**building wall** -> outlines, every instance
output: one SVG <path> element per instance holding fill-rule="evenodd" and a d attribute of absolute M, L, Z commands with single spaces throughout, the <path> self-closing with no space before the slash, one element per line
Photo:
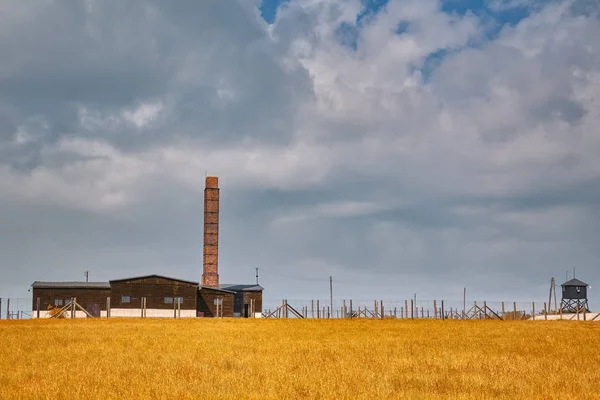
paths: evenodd
<path fill-rule="evenodd" d="M 577 287 L 573 286 L 565 286 L 564 288 L 563 286 L 562 298 L 565 299 L 586 299 L 587 297 L 587 287 L 583 286 L 579 287 L 579 292 L 577 291 Z"/>
<path fill-rule="evenodd" d="M 251 304 L 250 299 L 254 300 L 254 310 L 250 310 L 250 314 L 255 313 L 253 314 L 261 313 L 262 309 L 262 292 L 260 291 L 245 291 L 243 296 L 244 298 L 244 303 L 249 305 Z"/>
<path fill-rule="evenodd" d="M 110 295 L 110 289 L 71 289 L 65 288 L 55 289 L 38 289 L 34 288 L 32 298 L 32 310 L 35 315 L 37 312 L 37 299 L 40 298 L 40 312 L 47 312 L 49 304 L 55 306 L 55 300 L 60 299 L 63 304 L 56 307 L 61 308 L 66 304 L 66 300 L 70 300 L 74 296 L 78 304 L 93 314 L 92 310 L 95 309 L 100 312 L 106 310 L 106 300 Z"/>
<path fill-rule="evenodd" d="M 146 309 L 168 310 L 172 310 L 177 307 L 175 300 L 171 303 L 165 303 L 165 297 L 183 297 L 183 302 L 181 305 L 181 310 L 191 310 L 195 311 L 197 307 L 197 286 L 193 284 L 156 277 L 138 279 L 123 281 L 112 281 L 110 294 L 111 300 L 111 316 L 113 316 L 112 309 L 135 309 L 140 310 L 142 305 L 142 298 L 146 296 Z M 130 296 L 130 302 L 126 303 L 122 302 L 122 296 Z"/>
<path fill-rule="evenodd" d="M 214 299 L 219 298 L 223 298 L 223 317 L 233 317 L 233 312 L 234 294 L 232 293 L 224 292 L 207 288 L 201 288 L 198 292 L 197 308 L 198 312 L 204 313 L 205 317 L 216 317 L 216 307 L 214 304 Z"/>

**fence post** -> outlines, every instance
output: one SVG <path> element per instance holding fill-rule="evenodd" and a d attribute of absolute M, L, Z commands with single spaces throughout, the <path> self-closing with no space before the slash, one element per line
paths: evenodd
<path fill-rule="evenodd" d="M 445 320 L 444 302 L 444 301 L 443 299 L 441 302 L 441 311 L 442 315 L 441 316 L 442 320 Z"/>
<path fill-rule="evenodd" d="M 505 320 L 505 305 L 503 301 L 502 304 L 502 320 Z"/>
<path fill-rule="evenodd" d="M 72 314 L 72 318 L 76 318 L 76 306 L 75 308 L 76 299 L 74 296 L 72 299 L 71 308 Z"/>
<path fill-rule="evenodd" d="M 535 321 L 535 302 L 532 302 L 532 321 Z"/>
<path fill-rule="evenodd" d="M 430 312 L 428 308 L 427 313 L 427 317 L 429 320 L 430 316 Z"/>
<path fill-rule="evenodd" d="M 180 320 L 181 316 L 181 298 L 179 298 L 177 299 L 178 313 L 178 317 Z M 144 310 L 146 307 L 146 300 L 145 298 L 144 305 Z M 144 313 L 145 315 L 145 312 Z"/>
<path fill-rule="evenodd" d="M 561 305 L 559 309 L 560 318 L 561 320 L 563 319 L 563 315 L 562 304 L 561 302 Z"/>
<path fill-rule="evenodd" d="M 314 318 L 315 317 L 314 310 L 314 299 L 312 299 L 311 302 L 311 318 Z"/>
<path fill-rule="evenodd" d="M 321 318 L 320 317 L 320 304 L 318 298 L 317 300 L 317 319 Z"/>
<path fill-rule="evenodd" d="M 424 309 L 425 308 L 421 307 L 421 318 L 424 318 Z"/>
<path fill-rule="evenodd" d="M 36 316 L 39 320 L 40 316 L 40 305 L 41 301 L 39 297 L 37 297 L 36 304 Z"/>
<path fill-rule="evenodd" d="M 352 320 L 353 316 L 353 306 L 352 299 L 350 299 L 350 317 Z"/>
<path fill-rule="evenodd" d="M 487 303 L 488 302 L 484 301 L 484 319 L 487 319 L 488 318 L 487 307 Z"/>
<path fill-rule="evenodd" d="M 438 319 L 437 310 L 437 301 L 435 300 L 433 301 L 434 307 L 434 319 L 436 320 Z"/>
<path fill-rule="evenodd" d="M 517 310 L 516 306 L 516 302 L 513 302 L 513 312 L 514 312 L 513 316 L 513 320 L 516 320 Z"/>
<path fill-rule="evenodd" d="M 2 315 L 1 311 L 2 307 L 2 299 L 0 296 L 0 320 L 2 319 Z"/>
<path fill-rule="evenodd" d="M 110 297 L 107 297 L 106 304 L 107 319 L 108 318 L 110 318 Z"/>
<path fill-rule="evenodd" d="M 6 316 L 6 320 L 9 320 L 10 318 L 10 298 L 8 298 L 7 301 Z"/>
<path fill-rule="evenodd" d="M 547 319 L 548 314 L 547 309 L 547 305 L 545 301 L 544 304 L 544 314 L 545 318 L 543 319 L 547 320 L 548 318 Z"/>
<path fill-rule="evenodd" d="M 411 320 L 414 319 L 414 301 L 415 300 L 411 299 L 411 311 L 410 316 L 411 314 Z"/>
<path fill-rule="evenodd" d="M 384 319 L 384 307 L 383 300 L 380 300 L 381 306 L 381 319 Z"/>
<path fill-rule="evenodd" d="M 586 318 L 587 311 L 586 308 L 582 305 L 581 307 L 583 311 L 583 321 L 586 321 L 587 320 L 587 316 Z"/>

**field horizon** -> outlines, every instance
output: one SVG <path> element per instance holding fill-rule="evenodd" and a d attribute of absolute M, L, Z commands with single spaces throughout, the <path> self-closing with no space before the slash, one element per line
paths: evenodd
<path fill-rule="evenodd" d="M 0 361 L 0 398 L 5 399 L 142 399 L 241 399 L 317 398 L 322 399 L 417 399 L 440 398 L 465 399 L 585 399 L 600 398 L 600 356 L 593 350 L 600 347 L 600 326 L 592 323 L 559 321 L 516 321 L 354 320 L 325 320 L 195 319 L 185 320 L 137 319 L 0 321 L 0 335 L 3 339 L 3 349 Z"/>

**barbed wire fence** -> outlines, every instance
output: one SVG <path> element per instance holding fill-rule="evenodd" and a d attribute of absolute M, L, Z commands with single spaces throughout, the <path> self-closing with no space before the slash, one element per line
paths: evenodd
<path fill-rule="evenodd" d="M 421 300 L 409 299 L 401 300 L 395 299 L 389 300 L 335 299 L 332 306 L 331 299 L 327 298 L 309 299 L 284 299 L 280 302 L 263 302 L 263 317 L 270 318 L 314 318 L 319 319 L 342 318 L 382 318 L 423 319 L 461 319 L 465 320 L 486 319 L 509 320 L 531 320 L 534 315 L 536 320 L 571 319 L 600 321 L 600 313 L 587 313 L 582 309 L 579 313 L 571 314 L 563 313 L 560 308 L 560 302 L 549 305 L 545 302 L 520 302 L 447 300 Z"/>
<path fill-rule="evenodd" d="M 20 298 L 0 297 L 0 320 L 6 320 L 29 319 L 32 317 L 32 300 L 29 298 Z"/>
<path fill-rule="evenodd" d="M 322 297 L 314 299 L 283 299 L 279 301 L 269 300 L 263 301 L 262 316 L 268 318 L 309 318 L 319 319 L 342 318 L 388 318 L 411 319 L 459 319 L 470 320 L 479 319 L 524 320 L 530 319 L 534 314 L 536 320 L 545 319 L 590 320 L 600 322 L 600 315 L 597 311 L 586 313 L 583 309 L 580 313 L 570 314 L 562 313 L 560 309 L 560 300 L 557 305 L 543 302 L 479 301 L 454 300 L 392 299 L 367 300 L 363 299 L 344 299 L 334 298 L 332 308 L 332 299 Z M 33 310 L 31 298 L 11 298 L 1 297 L 0 302 L 0 320 L 15 320 L 32 318 Z"/>

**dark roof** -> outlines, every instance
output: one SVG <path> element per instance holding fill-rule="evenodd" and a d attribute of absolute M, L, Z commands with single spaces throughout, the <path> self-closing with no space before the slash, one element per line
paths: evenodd
<path fill-rule="evenodd" d="M 228 290 L 233 291 L 263 291 L 264 289 L 263 287 L 257 284 L 221 284 L 220 283 L 219 288 Z"/>
<path fill-rule="evenodd" d="M 220 288 L 211 287 L 207 286 L 203 286 L 199 285 L 199 289 L 213 290 L 215 291 L 228 293 L 235 294 L 235 292 L 230 290 L 223 289 L 219 287 Z M 219 286 L 221 286 L 220 284 Z"/>
<path fill-rule="evenodd" d="M 574 278 L 562 284 L 561 286 L 582 286 L 587 287 L 588 285 L 588 284 L 580 280 Z"/>
<path fill-rule="evenodd" d="M 46 282 L 36 281 L 31 285 L 35 289 L 110 289 L 110 285 L 109 282 L 76 282 L 72 281 L 54 282 Z"/>
<path fill-rule="evenodd" d="M 198 282 L 179 279 L 165 276 L 156 274 L 151 274 L 149 275 L 139 276 L 113 280 L 110 280 L 111 284 L 113 282 L 121 282 L 126 281 L 143 279 L 150 278 L 160 278 L 174 281 L 179 282 L 186 283 L 194 285 L 199 285 L 199 283 Z"/>

